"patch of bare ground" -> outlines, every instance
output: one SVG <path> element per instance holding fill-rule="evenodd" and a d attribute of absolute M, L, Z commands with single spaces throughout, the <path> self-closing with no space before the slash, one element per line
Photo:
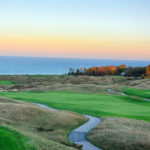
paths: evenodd
<path fill-rule="evenodd" d="M 99 147 L 100 147 L 104 150 L 149 150 L 150 148 L 150 123 L 148 122 L 134 120 L 130 119 L 116 118 L 103 118 L 103 120 L 101 124 L 90 132 L 88 135 L 88 139 L 94 144 Z"/>
<path fill-rule="evenodd" d="M 73 129 L 88 120 L 84 117 L 75 113 L 64 111 L 59 112 L 48 110 L 43 108 L 39 108 L 39 107 L 33 104 L 28 103 L 10 99 L 2 98 L 0 98 L 0 125 L 6 126 L 10 128 L 14 129 L 22 133 L 31 139 L 30 141 L 32 145 L 35 145 L 37 150 L 72 150 L 74 149 L 68 140 L 68 135 L 71 131 Z"/>

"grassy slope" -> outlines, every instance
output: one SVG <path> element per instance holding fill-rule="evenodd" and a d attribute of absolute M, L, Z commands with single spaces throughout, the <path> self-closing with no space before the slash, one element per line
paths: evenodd
<path fill-rule="evenodd" d="M 27 140 L 26 138 L 25 140 L 25 137 L 19 133 L 15 131 L 11 130 L 8 128 L 1 126 L 0 127 L 0 150 L 26 150 L 31 149 L 29 150 L 34 149 L 30 147 L 26 144 Z"/>
<path fill-rule="evenodd" d="M 0 150 L 9 150 L 9 148 L 5 149 L 4 145 L 6 144 L 11 145 L 11 143 L 17 143 L 21 146 L 19 142 L 23 144 L 26 142 L 26 144 L 24 147 L 28 145 L 34 145 L 35 149 L 38 150 L 72 150 L 75 148 L 69 147 L 73 145 L 69 142 L 68 138 L 68 134 L 75 128 L 87 121 L 88 120 L 84 117 L 78 114 L 70 112 L 62 111 L 61 113 L 59 112 L 52 111 L 42 108 L 36 106 L 36 105 L 20 101 L 4 98 L 0 98 L 0 126 L 4 126 L 14 130 L 5 130 L 0 128 Z M 19 135 L 15 132 L 13 131 L 16 131 L 28 137 L 23 139 L 21 135 Z M 43 130 L 42 131 L 37 129 L 41 128 Z M 27 148 L 27 149 L 28 150 L 32 150 L 31 148 Z M 14 150 L 19 150 L 16 148 L 14 148 Z M 18 138 L 21 141 L 17 141 Z M 6 138 L 4 138 L 5 136 L 6 134 Z M 15 137 L 16 141 L 14 139 Z M 11 132 L 6 132 L 9 131 Z"/>
<path fill-rule="evenodd" d="M 150 115 L 149 117 L 150 111 L 150 102 L 142 100 L 137 98 L 133 98 L 128 96 L 108 95 L 85 94 L 66 92 L 44 92 L 40 93 L 36 92 L 9 92 L 5 93 L 0 93 L 0 96 L 16 99 L 25 101 L 32 102 L 42 103 L 50 106 L 55 108 L 68 110 L 81 113 L 86 114 L 97 116 L 111 116 L 124 117 L 137 119 L 142 120 L 150 121 Z"/>
<path fill-rule="evenodd" d="M 124 93 L 131 96 L 136 96 L 150 99 L 150 90 L 141 89 L 129 88 L 123 88 Z"/>
<path fill-rule="evenodd" d="M 101 124 L 88 133 L 88 138 L 92 143 L 101 148 L 104 150 L 149 150 L 150 148 L 150 122 L 140 121 L 130 119 L 120 118 L 106 118 L 108 117 L 104 118 Z"/>

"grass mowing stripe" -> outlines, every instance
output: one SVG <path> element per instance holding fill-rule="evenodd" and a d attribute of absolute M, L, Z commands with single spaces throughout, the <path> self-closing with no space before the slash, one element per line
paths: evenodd
<path fill-rule="evenodd" d="M 150 99 L 150 90 L 139 89 L 131 88 L 123 88 L 123 92 L 128 95 L 132 96 L 136 96 L 144 98 Z"/>
<path fill-rule="evenodd" d="M 15 131 L 3 126 L 0 126 L 0 150 L 25 150 L 32 149 L 32 150 L 34 149 L 28 146 L 27 146 L 26 142 L 27 144 L 27 139 L 22 135 L 16 131 Z"/>
<path fill-rule="evenodd" d="M 12 85 L 17 83 L 12 81 L 6 80 L 0 80 L 0 85 Z"/>
<path fill-rule="evenodd" d="M 54 108 L 65 110 L 68 110 L 84 114 L 87 114 L 100 117 L 100 116 L 104 116 L 123 117 L 136 119 L 150 121 L 150 115 L 149 117 L 150 111 L 150 102 L 139 99 L 141 98 L 136 98 L 128 96 L 114 95 L 108 95 L 88 94 L 74 93 L 68 92 L 58 91 L 56 92 L 43 92 L 39 93 L 35 92 L 12 92 L 0 93 L 0 96 L 16 99 L 29 102 L 33 102 L 45 104 Z"/>

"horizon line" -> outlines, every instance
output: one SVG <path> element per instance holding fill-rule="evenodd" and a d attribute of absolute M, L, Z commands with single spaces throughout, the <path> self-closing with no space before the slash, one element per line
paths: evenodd
<path fill-rule="evenodd" d="M 82 57 L 57 57 L 51 56 L 53 57 L 47 56 L 25 56 L 19 55 L 21 56 L 15 56 L 11 55 L 11 56 L 4 55 L 0 55 L 0 57 L 16 57 L 31 58 L 44 58 L 59 59 L 84 59 L 99 60 L 111 60 L 126 61 L 150 61 L 150 60 L 138 59 L 123 59 L 109 58 L 98 58 L 94 57 L 96 58 L 92 57 L 86 57 L 88 58 Z"/>

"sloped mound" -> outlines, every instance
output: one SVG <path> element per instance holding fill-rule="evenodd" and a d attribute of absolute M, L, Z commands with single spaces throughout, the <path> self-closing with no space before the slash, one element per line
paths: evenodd
<path fill-rule="evenodd" d="M 37 150 L 39 149 L 42 150 L 51 150 L 58 149 L 63 150 L 63 149 L 67 150 L 72 149 L 70 144 L 67 138 L 68 133 L 74 128 L 86 121 L 86 118 L 83 117 L 75 113 L 74 113 L 63 111 L 58 112 L 41 108 L 33 104 L 18 101 L 10 99 L 2 98 L 0 98 L 0 125 L 5 126 L 18 131 L 30 138 L 31 145 L 35 145 Z"/>
<path fill-rule="evenodd" d="M 133 119 L 117 118 L 112 118 L 106 117 L 108 118 L 103 118 L 103 120 L 101 124 L 91 131 L 90 131 L 88 135 L 88 139 L 94 144 L 99 147 L 106 150 L 149 150 L 150 148 L 150 122 L 134 120 Z"/>

